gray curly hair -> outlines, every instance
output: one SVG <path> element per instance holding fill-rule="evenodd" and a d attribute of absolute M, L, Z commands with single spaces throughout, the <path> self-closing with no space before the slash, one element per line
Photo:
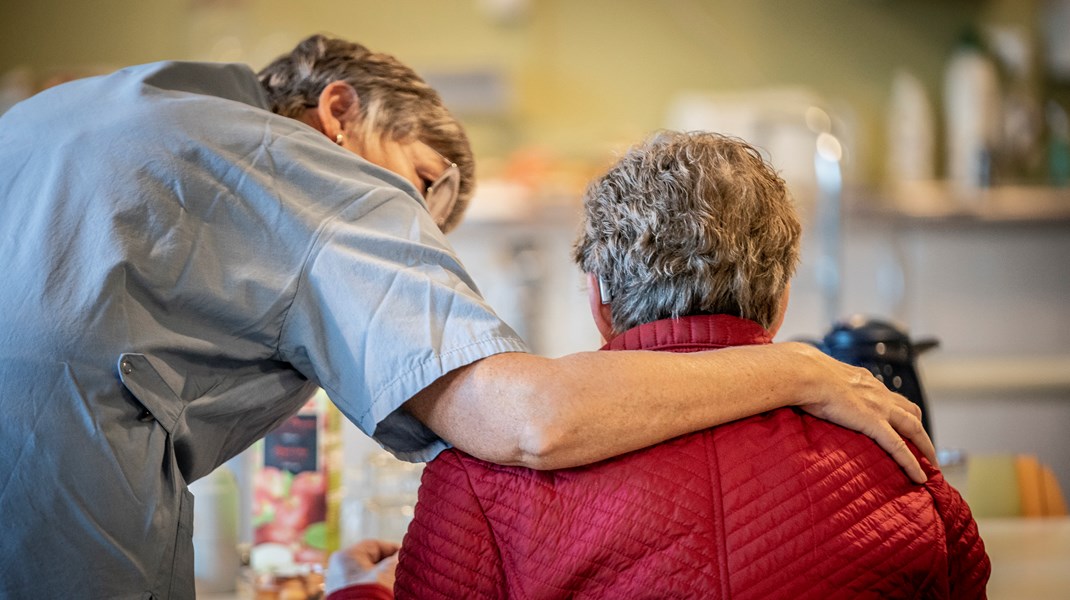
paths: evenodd
<path fill-rule="evenodd" d="M 754 148 L 742 140 L 714 133 L 660 131 L 628 151 L 607 173 L 590 184 L 584 198 L 584 222 L 572 256 L 584 271 L 598 275 L 608 287 L 612 300 L 612 327 L 618 333 L 647 322 L 696 314 L 730 314 L 752 320 L 769 329 L 776 320 L 782 296 L 798 262 L 801 225 L 784 182 Z"/>
<path fill-rule="evenodd" d="M 321 35 L 313 35 L 300 42 L 290 53 L 280 56 L 258 73 L 259 81 L 266 92 L 271 110 L 280 115 L 297 118 L 308 108 L 316 106 L 321 92 L 332 81 L 344 81 L 353 87 L 359 98 L 359 120 L 369 131 L 381 132 L 397 141 L 422 141 L 459 166 L 461 177 L 458 201 L 442 229 L 449 230 L 460 220 L 474 191 L 475 165 L 469 141 L 462 127 L 445 107 L 438 93 L 410 68 L 388 54 L 374 52 L 360 44 Z"/>

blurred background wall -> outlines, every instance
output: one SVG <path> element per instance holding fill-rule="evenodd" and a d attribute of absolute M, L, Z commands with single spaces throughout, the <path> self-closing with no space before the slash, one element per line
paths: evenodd
<path fill-rule="evenodd" d="M 276 0 L 36 0 L 30 3 L 5 0 L 0 12 L 0 107 L 54 82 L 136 63 L 168 59 L 240 61 L 259 68 L 311 32 L 332 33 L 396 55 L 433 81 L 471 133 L 482 179 L 470 220 L 452 238 L 491 302 L 542 354 L 555 355 L 596 347 L 600 341 L 587 315 L 580 276 L 567 258 L 583 184 L 620 150 L 656 128 L 686 124 L 731 129 L 763 146 L 792 185 L 808 222 L 803 258 L 782 338 L 819 336 L 839 317 L 858 312 L 888 318 L 942 343 L 920 363 L 932 407 L 937 444 L 974 453 L 1031 453 L 1054 466 L 1064 489 L 1070 488 L 1070 266 L 1070 199 L 1057 163 L 1060 120 L 1070 103 L 1070 78 L 1066 0 L 662 0 L 309 0 L 301 3 Z M 964 191 L 946 185 L 945 87 L 950 57 L 969 28 L 982 33 L 998 52 L 1003 94 L 1019 93 L 1019 118 L 1007 128 L 1031 133 L 1028 154 L 981 187 Z M 831 131 L 839 142 L 835 165 L 842 180 L 834 204 L 815 177 L 813 136 Z M 925 159 L 911 167 L 911 181 L 890 165 L 896 153 Z M 368 448 L 351 432 L 354 462 Z"/>
<path fill-rule="evenodd" d="M 270 0 L 123 0 L 6 2 L 0 22 L 0 73 L 27 66 L 38 76 L 59 75 L 166 59 L 201 59 L 246 62 L 258 68 L 308 33 L 330 32 L 394 54 L 426 74 L 491 74 L 503 98 L 468 118 L 481 156 L 499 156 L 521 145 L 545 145 L 566 156 L 600 156 L 610 143 L 629 143 L 664 123 L 670 101 L 682 91 L 748 89 L 767 86 L 804 85 L 851 108 L 859 124 L 860 146 L 852 150 L 871 161 L 861 171 L 868 180 L 880 178 L 878 161 L 891 82 L 896 69 L 909 68 L 936 95 L 947 57 L 964 28 L 987 22 L 1022 27 L 1029 38 L 1037 35 L 1038 0 L 813 0 L 802 2 L 703 0 L 460 0 L 430 1 L 313 0 L 299 3 Z"/>

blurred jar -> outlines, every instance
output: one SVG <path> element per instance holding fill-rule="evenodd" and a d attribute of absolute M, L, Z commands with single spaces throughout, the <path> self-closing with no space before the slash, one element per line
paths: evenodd
<path fill-rule="evenodd" d="M 234 592 L 241 567 L 241 556 L 238 548 L 239 490 L 234 474 L 227 466 L 221 466 L 203 478 L 192 483 L 189 487 L 195 498 L 194 509 L 194 531 L 193 535 L 195 584 L 198 593 Z"/>
<path fill-rule="evenodd" d="M 944 90 L 944 111 L 947 139 L 948 178 L 961 189 L 968 190 L 991 185 L 993 155 L 1000 146 L 1002 125 L 1001 84 L 996 63 L 985 50 L 977 31 L 970 30 L 964 34 L 949 59 L 945 73 Z"/>
<path fill-rule="evenodd" d="M 239 583 L 237 598 L 241 600 L 321 600 L 324 596 L 324 569 L 318 564 L 303 564 L 301 565 L 292 565 L 288 568 L 266 571 L 257 571 L 249 567 L 244 569 Z"/>
<path fill-rule="evenodd" d="M 347 471 L 346 494 L 341 517 L 342 547 L 370 538 L 401 542 L 413 517 L 424 464 L 400 461 L 385 451 L 378 451 L 370 454 L 360 467 Z"/>

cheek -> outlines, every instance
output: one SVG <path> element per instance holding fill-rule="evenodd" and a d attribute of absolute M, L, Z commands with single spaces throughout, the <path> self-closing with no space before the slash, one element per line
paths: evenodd
<path fill-rule="evenodd" d="M 399 145 L 393 143 L 386 146 L 387 151 L 385 156 L 387 164 L 383 165 L 388 169 L 408 180 L 418 190 L 422 192 L 424 185 L 417 172 L 412 160 L 403 150 Z"/>
<path fill-rule="evenodd" d="M 394 142 L 381 142 L 377 140 L 369 140 L 363 146 L 362 151 L 358 152 L 363 158 L 408 180 L 418 190 L 423 190 L 423 184 L 417 173 L 412 161 L 398 144 Z"/>

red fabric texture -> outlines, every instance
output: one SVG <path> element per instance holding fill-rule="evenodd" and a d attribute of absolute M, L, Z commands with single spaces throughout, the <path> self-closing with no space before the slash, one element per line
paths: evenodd
<path fill-rule="evenodd" d="M 931 478 L 924 486 L 912 484 L 895 462 L 870 439 L 792 409 L 779 409 L 581 468 L 545 472 L 489 464 L 455 450 L 444 452 L 425 468 L 415 516 L 402 546 L 395 590 L 398 599 L 515 598 L 729 598 L 737 599 L 926 598 L 983 598 L 991 566 L 967 505 L 936 469 L 922 460 Z M 768 342 L 769 336 L 755 323 L 720 314 L 647 324 L 618 336 L 605 348 L 685 351 Z"/>

